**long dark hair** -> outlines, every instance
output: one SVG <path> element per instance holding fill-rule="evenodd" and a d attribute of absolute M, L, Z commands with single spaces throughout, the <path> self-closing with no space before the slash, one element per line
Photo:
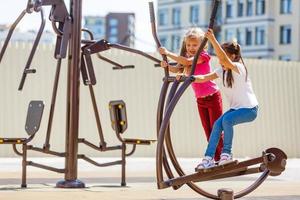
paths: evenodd
<path fill-rule="evenodd" d="M 234 58 L 233 62 L 238 62 L 242 61 L 243 64 L 245 68 L 246 72 L 245 82 L 246 80 L 247 82 L 248 75 L 248 71 L 244 63 L 243 59 L 241 55 L 241 49 L 239 44 L 235 42 L 226 42 L 221 45 L 222 48 L 227 54 L 234 55 L 232 54 L 236 55 L 235 60 Z M 232 87 L 234 81 L 231 68 L 228 71 L 227 69 L 227 74 L 226 79 L 227 87 L 233 88 Z M 224 80 L 225 70 L 223 72 L 223 85 L 225 86 Z"/>

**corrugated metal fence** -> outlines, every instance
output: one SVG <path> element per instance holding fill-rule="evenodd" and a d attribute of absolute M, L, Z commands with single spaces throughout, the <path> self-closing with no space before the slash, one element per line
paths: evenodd
<path fill-rule="evenodd" d="M 245 60 L 256 93 L 260 104 L 259 115 L 255 122 L 239 126 L 235 128 L 233 152 L 236 157 L 254 156 L 261 155 L 261 152 L 267 148 L 275 146 L 281 148 L 291 157 L 300 157 L 300 135 L 298 131 L 300 127 L 300 82 L 299 78 L 300 72 L 300 64 L 296 62 L 285 62 L 261 60 L 250 60 Z M 122 64 L 134 64 L 136 69 L 118 70 L 113 70 L 111 65 L 94 57 L 94 64 L 98 84 L 94 87 L 104 135 L 106 140 L 109 145 L 119 144 L 111 127 L 108 106 L 110 100 L 123 99 L 127 104 L 128 130 L 124 133 L 124 137 L 131 137 L 156 139 L 156 109 L 162 82 L 163 72 L 162 68 L 155 68 L 152 62 L 138 55 L 132 54 L 126 52 L 113 50 L 102 54 Z M 56 63 L 53 57 L 54 46 L 40 46 L 32 64 L 32 68 L 37 68 L 37 73 L 28 75 L 22 92 L 17 90 L 26 60 L 29 54 L 30 44 L 13 44 L 8 48 L 0 67 L 0 137 L 26 137 L 24 129 L 28 101 L 37 99 L 44 100 L 46 106 L 40 129 L 33 141 L 34 145 L 42 147 L 44 143 L 47 127 Z M 171 119 L 172 138 L 175 151 L 178 157 L 201 157 L 206 146 L 206 142 L 198 114 L 192 90 L 189 88 L 180 100 Z M 66 107 L 66 90 L 67 81 L 66 77 L 67 69 L 66 60 L 62 66 L 51 138 L 51 149 L 64 152 Z M 99 141 L 95 120 L 88 88 L 81 83 L 80 94 L 80 137 L 84 137 L 97 145 Z M 135 156 L 155 156 L 156 145 L 149 146 L 142 146 L 137 149 Z M 94 156 L 119 156 L 120 152 L 101 153 L 79 146 L 79 152 Z M 9 145 L 0 145 L 0 156 L 14 156 L 12 149 Z M 218 65 L 215 58 L 211 65 Z M 224 109 L 228 108 L 224 97 Z M 42 154 L 34 154 L 32 156 L 45 156 Z"/>

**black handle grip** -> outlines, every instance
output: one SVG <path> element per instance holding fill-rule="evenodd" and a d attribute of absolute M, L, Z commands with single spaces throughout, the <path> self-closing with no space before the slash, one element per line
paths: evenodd
<path fill-rule="evenodd" d="M 119 70 L 126 69 L 135 68 L 135 66 L 133 65 L 124 65 L 126 66 L 118 67 L 120 66 L 113 67 L 113 70 Z"/>

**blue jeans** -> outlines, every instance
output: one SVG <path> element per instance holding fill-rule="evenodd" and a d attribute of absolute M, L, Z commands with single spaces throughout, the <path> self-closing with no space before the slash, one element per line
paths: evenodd
<path fill-rule="evenodd" d="M 217 145 L 221 136 L 223 130 L 224 132 L 224 142 L 223 140 L 224 145 L 223 148 L 222 153 L 226 153 L 231 154 L 233 135 L 233 126 L 239 124 L 252 121 L 257 117 L 258 106 L 251 108 L 249 108 L 231 109 L 226 112 L 220 117 L 219 117 L 217 121 L 215 121 L 206 151 L 205 156 L 207 156 L 214 157 Z"/>

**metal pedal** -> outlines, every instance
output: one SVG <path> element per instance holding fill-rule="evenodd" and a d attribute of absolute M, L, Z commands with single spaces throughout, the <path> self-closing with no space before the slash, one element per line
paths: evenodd
<path fill-rule="evenodd" d="M 195 168 L 196 173 L 197 172 L 204 173 L 214 171 L 219 169 L 223 169 L 227 167 L 236 165 L 238 164 L 238 160 L 234 160 L 232 161 L 221 165 L 217 165 L 213 167 L 200 169 Z"/>

